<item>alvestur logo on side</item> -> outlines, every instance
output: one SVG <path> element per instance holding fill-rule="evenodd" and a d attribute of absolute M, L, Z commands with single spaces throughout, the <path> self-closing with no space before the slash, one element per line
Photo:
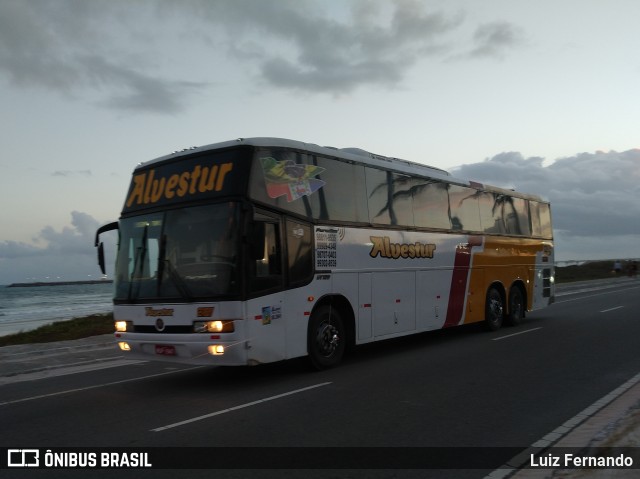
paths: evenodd
<path fill-rule="evenodd" d="M 369 254 L 373 258 L 379 256 L 384 258 L 395 259 L 403 258 L 404 259 L 427 258 L 432 259 L 436 248 L 436 244 L 419 242 L 411 243 L 391 243 L 390 237 L 386 237 L 371 236 L 370 238 L 373 245 Z"/>

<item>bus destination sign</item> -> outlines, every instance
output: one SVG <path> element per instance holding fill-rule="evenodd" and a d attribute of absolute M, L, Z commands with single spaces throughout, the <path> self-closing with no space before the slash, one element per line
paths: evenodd
<path fill-rule="evenodd" d="M 122 213 L 128 213 L 136 210 L 182 202 L 240 193 L 242 165 L 237 150 L 213 155 L 201 155 L 191 158 L 161 165 L 134 173 L 125 204 Z"/>

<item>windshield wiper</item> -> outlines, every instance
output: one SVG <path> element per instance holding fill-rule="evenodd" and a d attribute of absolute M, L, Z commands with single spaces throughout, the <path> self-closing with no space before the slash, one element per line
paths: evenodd
<path fill-rule="evenodd" d="M 132 298 L 132 292 L 134 279 L 139 264 L 140 266 L 140 278 L 142 275 L 142 271 L 147 250 L 148 228 L 148 224 L 146 224 L 142 235 L 141 244 L 137 249 L 134 261 L 133 269 L 131 273 L 129 284 L 128 295 L 128 299 L 131 300 Z M 138 283 L 138 291 L 140 287 L 139 280 Z"/>
<path fill-rule="evenodd" d="M 184 280 L 169 259 L 164 259 L 164 263 L 166 264 L 169 275 L 177 290 L 183 298 L 189 301 L 194 300 L 187 285 Z"/>
<path fill-rule="evenodd" d="M 193 298 L 187 285 L 184 280 L 169 259 L 165 258 L 166 246 L 166 235 L 163 235 L 160 245 L 158 272 L 158 294 L 160 297 L 160 290 L 164 276 L 165 264 L 167 267 L 168 274 L 180 295 L 185 299 L 191 302 Z"/>

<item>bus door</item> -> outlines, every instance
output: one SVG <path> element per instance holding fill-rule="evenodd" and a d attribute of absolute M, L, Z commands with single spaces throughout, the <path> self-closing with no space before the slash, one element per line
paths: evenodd
<path fill-rule="evenodd" d="M 248 261 L 247 283 L 249 299 L 247 303 L 247 322 L 248 357 L 250 363 L 259 363 L 285 359 L 286 331 L 283 313 L 284 297 L 283 250 L 282 246 L 281 221 L 277 215 L 256 211 L 249 230 L 248 244 L 249 248 Z"/>

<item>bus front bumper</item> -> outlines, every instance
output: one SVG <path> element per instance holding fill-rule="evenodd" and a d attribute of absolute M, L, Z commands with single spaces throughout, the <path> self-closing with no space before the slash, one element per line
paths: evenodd
<path fill-rule="evenodd" d="M 137 333 L 115 333 L 116 343 L 127 359 L 133 359 L 163 361 L 191 364 L 208 365 L 247 365 L 247 344 L 245 340 L 223 339 L 212 339 L 206 334 L 159 334 Z"/>

